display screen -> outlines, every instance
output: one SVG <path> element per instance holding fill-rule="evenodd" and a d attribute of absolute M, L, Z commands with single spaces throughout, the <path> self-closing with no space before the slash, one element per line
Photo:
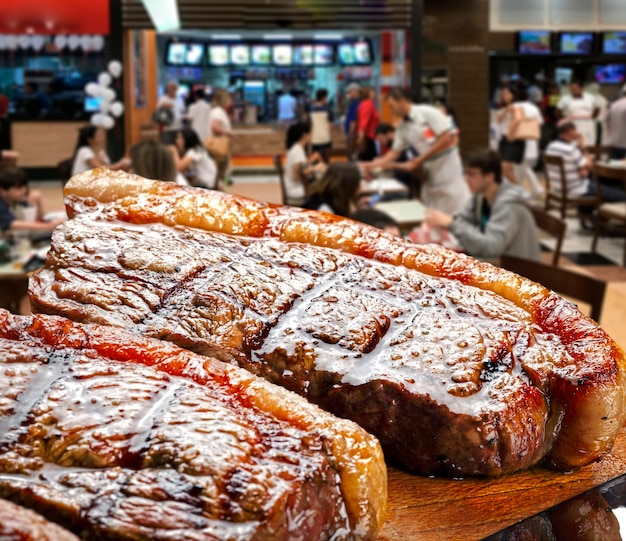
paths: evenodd
<path fill-rule="evenodd" d="M 293 60 L 295 65 L 304 66 L 313 65 L 314 61 L 314 50 L 312 44 L 304 44 L 302 45 L 298 45 L 294 47 L 294 53 Z"/>
<path fill-rule="evenodd" d="M 518 35 L 518 52 L 526 54 L 544 54 L 551 53 L 550 36 L 550 31 L 520 31 Z"/>
<path fill-rule="evenodd" d="M 100 107 L 103 100 L 103 98 L 99 97 L 90 96 L 86 96 L 84 100 L 84 112 L 96 112 L 100 111 Z"/>
<path fill-rule="evenodd" d="M 605 32 L 603 35 L 603 54 L 626 54 L 626 32 Z"/>
<path fill-rule="evenodd" d="M 251 50 L 251 63 L 254 65 L 269 65 L 272 59 L 271 54 L 271 49 L 269 45 L 262 45 L 252 45 Z"/>
<path fill-rule="evenodd" d="M 334 64 L 334 49 L 332 45 L 326 44 L 316 44 L 314 47 L 314 64 L 320 66 L 328 66 Z"/>
<path fill-rule="evenodd" d="M 250 50 L 248 45 L 237 44 L 230 47 L 230 60 L 231 64 L 236 65 L 248 65 L 250 62 Z"/>
<path fill-rule="evenodd" d="M 342 65 L 355 65 L 355 60 L 354 48 L 352 43 L 341 43 L 338 47 L 338 52 L 339 60 Z"/>
<path fill-rule="evenodd" d="M 281 66 L 291 65 L 293 62 L 293 50 L 292 45 L 288 44 L 282 44 L 278 45 L 274 45 L 272 53 L 273 53 L 272 59 L 274 64 Z"/>
<path fill-rule="evenodd" d="M 226 45 L 211 44 L 213 45 L 209 45 L 209 64 L 212 66 L 224 66 L 228 65 L 229 61 L 229 47 Z"/>
<path fill-rule="evenodd" d="M 355 63 L 361 65 L 366 65 L 372 63 L 372 55 L 370 42 L 365 40 L 355 42 L 353 45 L 355 62 Z"/>
<path fill-rule="evenodd" d="M 594 69 L 594 77 L 596 82 L 603 84 L 619 84 L 625 82 L 625 68 L 624 64 L 607 64 L 609 65 L 596 66 Z"/>
<path fill-rule="evenodd" d="M 188 43 L 185 56 L 185 64 L 189 66 L 200 66 L 203 64 L 204 56 L 204 47 L 202 44 L 194 43 Z"/>
<path fill-rule="evenodd" d="M 570 33 L 562 33 L 560 36 L 560 52 L 566 54 L 591 54 L 593 47 L 593 33 L 587 32 L 572 32 Z"/>
<path fill-rule="evenodd" d="M 168 43 L 166 53 L 166 64 L 174 66 L 182 66 L 186 64 L 187 54 L 187 44 L 178 42 L 172 42 Z"/>

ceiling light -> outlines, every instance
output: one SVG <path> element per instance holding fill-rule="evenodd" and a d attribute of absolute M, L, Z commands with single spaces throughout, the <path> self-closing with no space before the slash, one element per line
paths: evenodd
<path fill-rule="evenodd" d="M 212 34 L 211 37 L 214 40 L 220 40 L 222 41 L 231 40 L 233 41 L 242 39 L 242 36 L 238 34 Z"/>
<path fill-rule="evenodd" d="M 263 39 L 266 40 L 290 40 L 294 37 L 290 34 L 283 34 L 277 33 L 275 34 L 267 34 L 263 35 Z"/>
<path fill-rule="evenodd" d="M 158 32 L 167 32 L 180 29 L 180 22 L 178 10 L 177 0 L 142 0 L 143 4 L 147 11 L 155 27 Z"/>
<path fill-rule="evenodd" d="M 314 34 L 313 38 L 315 39 L 313 40 L 342 40 L 343 38 L 343 34 L 333 33 L 326 33 L 324 34 Z"/>

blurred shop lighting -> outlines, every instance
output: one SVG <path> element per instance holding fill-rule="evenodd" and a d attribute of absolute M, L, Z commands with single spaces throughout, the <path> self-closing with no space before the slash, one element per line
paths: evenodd
<path fill-rule="evenodd" d="M 177 3 L 177 0 L 142 0 L 143 4 L 147 11 L 155 27 L 158 32 L 166 32 L 180 29 L 180 22 Z"/>

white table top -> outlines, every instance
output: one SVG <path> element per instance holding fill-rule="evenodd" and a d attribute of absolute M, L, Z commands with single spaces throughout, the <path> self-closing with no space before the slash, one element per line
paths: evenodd
<path fill-rule="evenodd" d="M 426 207 L 418 200 L 398 200 L 394 201 L 383 202 L 376 204 L 374 208 L 386 213 L 390 216 L 401 226 L 407 227 L 417 225 L 424 221 Z"/>
<path fill-rule="evenodd" d="M 401 193 L 408 194 L 409 188 L 395 178 L 379 178 L 369 181 L 361 181 L 361 193 L 365 194 L 382 193 L 380 194 L 391 193 Z"/>

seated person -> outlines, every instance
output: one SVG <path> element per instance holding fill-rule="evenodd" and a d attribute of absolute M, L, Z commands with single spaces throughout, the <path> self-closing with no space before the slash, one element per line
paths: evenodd
<path fill-rule="evenodd" d="M 432 228 L 445 228 L 454 235 L 465 252 L 474 257 L 486 259 L 495 259 L 504 254 L 535 260 L 539 259 L 540 251 L 537 230 L 532 214 L 525 203 L 526 198 L 524 189 L 503 180 L 500 155 L 492 150 L 485 150 L 470 156 L 463 174 L 473 196 L 462 211 L 453 217 L 438 210 L 428 209 L 426 215 L 426 223 Z"/>
<path fill-rule="evenodd" d="M 345 217 L 349 217 L 358 210 L 359 204 L 361 176 L 358 166 L 353 162 L 336 162 L 329 165 L 323 176 L 312 183 L 309 189 L 309 196 L 303 207 L 309 209 L 331 213 Z"/>
<path fill-rule="evenodd" d="M 349 217 L 352 219 L 382 230 L 396 236 L 401 236 L 399 224 L 390 216 L 386 213 L 372 208 L 364 208 L 357 211 Z"/>
<path fill-rule="evenodd" d="M 177 163 L 178 171 L 187 177 L 192 185 L 209 189 L 217 189 L 217 183 L 218 169 L 215 162 L 211 157 L 194 130 L 188 126 L 178 132 L 176 139 L 176 145 L 181 156 Z"/>
<path fill-rule="evenodd" d="M 588 196 L 596 195 L 596 184 L 590 181 L 589 176 L 593 166 L 593 160 L 591 156 L 584 153 L 579 146 L 582 138 L 573 122 L 564 122 L 557 127 L 557 139 L 551 142 L 547 147 L 545 153 L 551 155 L 562 157 L 566 180 L 567 195 L 571 197 Z M 604 201 L 615 202 L 626 201 L 626 193 L 620 188 L 600 183 L 600 195 Z M 561 189 L 560 171 L 552 167 L 547 167 L 547 173 L 550 180 L 551 190 L 560 193 Z M 593 207 L 584 207 L 579 207 L 581 218 L 581 226 L 585 229 L 594 229 L 590 221 Z"/>
<path fill-rule="evenodd" d="M 376 136 L 375 144 L 377 152 L 377 156 L 382 156 L 388 152 L 393 146 L 395 134 L 395 128 L 390 124 L 384 123 L 380 123 L 377 127 L 375 132 Z M 412 146 L 410 148 L 403 150 L 396 161 L 398 163 L 403 163 L 409 161 L 417 156 L 417 152 Z M 395 178 L 407 186 L 411 186 L 412 173 L 407 172 L 405 171 L 395 170 L 394 175 Z"/>
<path fill-rule="evenodd" d="M 285 167 L 285 182 L 286 198 L 295 203 L 303 203 L 306 199 L 307 185 L 313 181 L 317 172 L 323 172 L 326 166 L 321 158 L 320 154 L 316 152 L 307 157 L 306 148 L 311 144 L 311 125 L 306 122 L 299 122 L 289 126 L 286 135 L 286 143 L 287 151 Z"/>
<path fill-rule="evenodd" d="M 72 164 L 72 176 L 92 169 L 106 165 L 109 169 L 116 170 L 127 170 L 130 164 L 130 160 L 124 158 L 112 164 L 106 152 L 106 133 L 104 128 L 91 125 L 87 125 L 80 128 Z"/>
<path fill-rule="evenodd" d="M 0 170 L 0 231 L 4 232 L 24 230 L 29 231 L 51 231 L 64 221 L 64 218 L 46 222 L 38 220 L 36 215 L 34 220 L 19 219 L 19 206 L 28 206 L 28 179 L 25 172 L 21 169 L 13 167 L 8 167 Z"/>
<path fill-rule="evenodd" d="M 130 148 L 130 153 L 132 172 L 145 178 L 157 180 L 176 182 L 181 185 L 188 185 L 187 181 L 183 175 L 177 171 L 176 162 L 173 154 L 166 145 L 157 141 L 147 140 L 135 144 Z"/>

